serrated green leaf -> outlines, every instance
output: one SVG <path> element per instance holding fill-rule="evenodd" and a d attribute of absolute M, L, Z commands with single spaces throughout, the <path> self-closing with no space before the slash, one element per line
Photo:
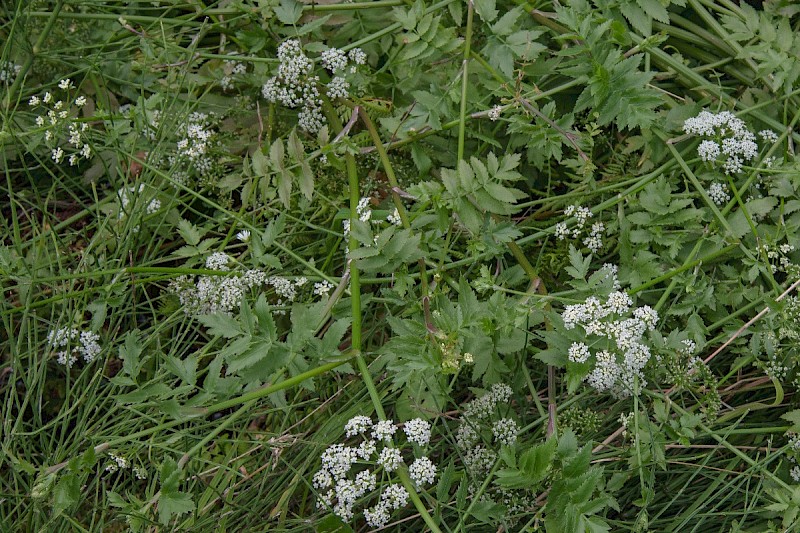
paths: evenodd
<path fill-rule="evenodd" d="M 196 382 L 196 373 L 198 365 L 197 359 L 190 354 L 187 358 L 183 359 L 173 356 L 168 356 L 164 358 L 165 365 L 169 371 L 180 378 L 185 383 L 189 385 L 194 386 Z"/>
<path fill-rule="evenodd" d="M 486 22 L 491 22 L 495 20 L 498 14 L 498 10 L 496 8 L 496 0 L 475 0 L 473 5 L 476 13 Z"/>
<path fill-rule="evenodd" d="M 166 491 L 162 489 L 161 493 L 158 500 L 158 507 L 159 523 L 166 525 L 174 516 L 188 513 L 194 511 L 195 506 L 190 494 L 177 491 Z"/>
<path fill-rule="evenodd" d="M 202 234 L 195 226 L 185 219 L 181 219 L 178 223 L 178 231 L 179 233 L 186 243 L 193 246 L 199 244 Z"/>
<path fill-rule="evenodd" d="M 218 335 L 227 338 L 232 338 L 241 335 L 243 331 L 238 321 L 232 316 L 222 313 L 213 313 L 215 314 L 203 315 L 198 316 L 197 319 L 200 323 L 207 327 L 211 335 Z"/>
<path fill-rule="evenodd" d="M 302 9 L 303 7 L 301 3 L 295 0 L 280 0 L 280 4 L 272 9 L 273 11 L 280 22 L 288 25 L 292 25 L 299 21 L 302 14 Z"/>
<path fill-rule="evenodd" d="M 66 510 L 81 499 L 80 488 L 80 481 L 77 475 L 72 472 L 67 472 L 61 476 L 53 491 L 53 508 L 56 514 Z"/>
<path fill-rule="evenodd" d="M 124 341 L 118 348 L 119 357 L 123 362 L 123 370 L 128 376 L 134 380 L 139 375 L 143 362 L 139 359 L 144 347 L 141 342 L 139 330 L 134 330 L 126 333 Z"/>

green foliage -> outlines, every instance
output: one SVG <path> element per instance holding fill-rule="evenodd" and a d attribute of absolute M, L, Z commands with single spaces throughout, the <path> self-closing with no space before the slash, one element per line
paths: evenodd
<path fill-rule="evenodd" d="M 245 206 L 267 201 L 275 198 L 276 191 L 280 200 L 287 209 L 290 205 L 290 200 L 293 187 L 297 184 L 306 200 L 311 200 L 314 192 L 314 178 L 301 141 L 293 129 L 285 143 L 282 139 L 276 139 L 271 145 L 267 155 L 260 149 L 253 153 L 250 166 L 244 166 L 243 170 L 248 179 L 242 187 L 242 199 Z"/>
<path fill-rule="evenodd" d="M 177 2 L 122 3 L 72 1 L 0 2 L 0 152 L 4 161 L 0 197 L 0 394 L 3 416 L 0 514 L 9 530 L 335 531 L 372 530 L 363 509 L 378 509 L 381 492 L 411 470 L 390 471 L 360 456 L 353 468 L 375 473 L 376 492 L 359 498 L 352 520 L 324 502 L 334 485 L 312 477 L 331 444 L 354 444 L 340 429 L 356 414 L 395 420 L 398 440 L 438 464 L 434 484 L 405 483 L 409 504 L 392 510 L 390 526 L 410 531 L 790 531 L 797 530 L 800 416 L 791 404 L 798 392 L 800 307 L 793 284 L 800 274 L 800 167 L 797 160 L 798 5 L 788 0 L 766 1 L 761 9 L 725 0 L 579 0 L 529 3 L 475 0 L 471 18 L 463 1 L 308 3 L 291 0 L 215 3 L 202 10 Z M 619 292 L 658 312 L 658 322 L 641 337 L 651 356 L 629 389 L 600 393 L 586 382 L 611 338 L 564 323 L 566 307 Z M 683 127 L 702 110 L 736 112 L 756 139 L 741 172 L 726 172 Z M 502 384 L 510 393 L 471 433 L 457 422 L 481 414 L 478 400 Z M 279 74 L 303 93 L 266 100 L 264 84 Z M 431 442 L 411 444 L 405 431 L 416 416 L 432 423 Z M 309 62 L 277 59 L 295 38 Z M 351 198 L 362 198 L 363 210 L 344 232 Z M 604 244 L 590 248 L 584 240 L 595 222 Z M 592 351 L 583 363 L 569 358 L 576 342 Z M 594 213 L 579 226 L 568 205 Z M 621 370 L 635 354 L 620 350 L 614 362 Z M 309 128 L 308 106 L 325 125 Z"/>
<path fill-rule="evenodd" d="M 602 21 L 590 12 L 580 12 L 573 8 L 558 8 L 559 21 L 572 31 L 561 38 L 578 39 L 580 44 L 566 48 L 558 54 L 565 58 L 564 74 L 580 81 L 585 87 L 579 96 L 575 106 L 575 113 L 591 108 L 600 126 L 614 122 L 621 128 L 628 129 L 649 127 L 656 118 L 655 109 L 664 102 L 649 85 L 654 73 L 640 70 L 644 54 L 623 55 L 622 51 L 613 45 L 613 21 Z"/>
<path fill-rule="evenodd" d="M 190 494 L 178 490 L 183 474 L 176 463 L 172 459 L 167 459 L 161 466 L 159 473 L 160 483 L 160 488 L 158 500 L 158 509 L 159 523 L 167 525 L 174 516 L 194 511 L 195 506 Z"/>
<path fill-rule="evenodd" d="M 721 17 L 722 24 L 729 32 L 729 38 L 743 45 L 737 57 L 749 60 L 750 65 L 755 65 L 756 74 L 771 91 L 787 93 L 792 91 L 800 75 L 800 38 L 791 24 L 790 19 L 782 16 L 775 16 L 765 11 L 758 11 L 745 3 L 736 14 L 726 14 Z"/>
<path fill-rule="evenodd" d="M 519 207 L 514 205 L 517 201 L 525 196 L 523 192 L 509 185 L 518 181 L 523 177 L 515 170 L 518 166 L 520 158 L 518 154 L 507 155 L 498 160 L 494 153 L 489 153 L 486 163 L 476 158 L 471 158 L 470 162 L 460 161 L 456 169 L 441 169 L 443 189 L 436 183 L 427 183 L 428 190 L 424 194 L 438 197 L 441 205 L 450 209 L 456 214 L 463 225 L 473 233 L 479 233 L 486 222 L 485 215 L 510 215 L 519 211 Z M 419 186 L 425 187 L 426 183 Z"/>

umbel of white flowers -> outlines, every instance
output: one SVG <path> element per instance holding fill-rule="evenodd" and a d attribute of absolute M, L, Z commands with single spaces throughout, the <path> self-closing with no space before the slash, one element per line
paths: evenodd
<path fill-rule="evenodd" d="M 390 474 L 406 463 L 403 457 L 403 446 L 394 442 L 398 427 L 393 421 L 386 420 L 373 423 L 369 417 L 361 415 L 352 418 L 345 425 L 345 438 L 350 439 L 360 439 L 358 445 L 351 446 L 340 443 L 329 446 L 321 456 L 321 467 L 313 476 L 312 485 L 319 493 L 317 507 L 329 508 L 343 520 L 350 521 L 354 518 L 356 503 L 362 500 L 374 499 L 375 504 L 364 508 L 363 513 L 366 523 L 371 527 L 383 527 L 389 522 L 392 512 L 406 506 L 409 498 L 407 490 L 400 484 L 390 483 L 383 486 L 379 496 L 372 495 L 378 488 L 377 471 L 382 470 L 386 474 Z M 417 418 L 402 424 L 407 444 L 404 448 L 413 447 L 415 455 L 430 442 L 431 424 L 422 419 Z M 437 471 L 436 465 L 426 456 L 418 456 L 408 466 L 409 476 L 417 488 L 434 483 Z"/>
<path fill-rule="evenodd" d="M 314 75 L 314 63 L 304 52 L 299 41 L 293 39 L 285 41 L 278 47 L 277 56 L 279 62 L 277 74 L 268 80 L 262 87 L 262 96 L 271 103 L 278 103 L 290 108 L 300 108 L 298 123 L 302 129 L 311 133 L 317 132 L 325 123 L 325 118 L 322 112 L 322 99 L 319 92 L 320 79 L 318 75 Z M 366 64 L 366 54 L 360 49 L 356 48 L 347 52 L 332 47 L 320 55 L 321 65 L 330 73 L 331 78 L 325 87 L 328 98 L 348 98 L 350 85 L 345 76 L 349 73 L 354 73 L 359 65 Z"/>

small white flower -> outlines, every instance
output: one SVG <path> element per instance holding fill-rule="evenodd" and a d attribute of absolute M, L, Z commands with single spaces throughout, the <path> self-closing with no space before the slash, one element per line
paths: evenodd
<path fill-rule="evenodd" d="M 313 294 L 317 296 L 326 296 L 334 286 L 334 285 L 326 280 L 322 280 L 321 282 L 318 282 L 313 285 Z"/>
<path fill-rule="evenodd" d="M 396 510 L 407 505 L 409 495 L 406 489 L 402 485 L 396 484 L 391 484 L 385 488 L 381 495 L 381 502 Z"/>
<path fill-rule="evenodd" d="M 586 362 L 589 358 L 591 354 L 587 345 L 583 343 L 572 343 L 572 344 L 568 351 L 568 359 L 573 362 L 578 363 L 582 363 Z"/>
<path fill-rule="evenodd" d="M 29 106 L 36 106 L 40 104 L 41 102 L 40 98 L 38 96 L 34 95 L 33 97 L 32 95 L 28 102 Z"/>
<path fill-rule="evenodd" d="M 87 101 L 87 99 L 83 96 L 79 96 L 74 102 L 76 106 L 82 107 L 86 105 Z"/>
<path fill-rule="evenodd" d="M 359 48 L 355 48 L 349 51 L 348 56 L 350 60 L 358 65 L 363 65 L 366 63 L 367 57 L 363 50 Z"/>
<path fill-rule="evenodd" d="M 366 433 L 372 426 L 372 422 L 370 418 L 366 416 L 361 415 L 351 418 L 345 425 L 345 433 L 347 438 Z"/>
<path fill-rule="evenodd" d="M 314 475 L 312 479 L 312 483 L 314 488 L 320 490 L 328 488 L 333 485 L 333 478 L 327 470 L 322 469 L 317 471 Z"/>
<path fill-rule="evenodd" d="M 133 471 L 136 478 L 136 479 L 140 480 L 144 480 L 148 478 L 148 474 L 146 469 L 139 465 L 137 465 L 133 467 Z"/>
<path fill-rule="evenodd" d="M 416 485 L 420 486 L 434 483 L 437 469 L 430 459 L 426 457 L 422 457 L 415 460 L 409 467 L 409 475 Z"/>
<path fill-rule="evenodd" d="M 764 140 L 768 142 L 773 143 L 777 142 L 778 138 L 778 134 L 771 130 L 761 130 L 758 135 Z"/>
<path fill-rule="evenodd" d="M 251 234 L 250 230 L 245 229 L 240 231 L 236 234 L 237 239 L 242 242 L 245 243 L 249 242 Z"/>
<path fill-rule="evenodd" d="M 387 441 L 391 441 L 392 438 L 397 428 L 392 421 L 388 420 L 380 421 L 374 424 L 372 432 L 372 437 L 378 440 Z"/>
<path fill-rule="evenodd" d="M 226 271 L 230 270 L 228 265 L 231 261 L 231 257 L 227 254 L 223 252 L 215 252 L 210 255 L 206 260 L 205 265 L 207 269 L 211 270 Z"/>
<path fill-rule="evenodd" d="M 496 105 L 491 109 L 489 110 L 488 114 L 488 118 L 492 121 L 497 121 L 500 117 L 503 110 L 502 106 L 498 105 Z"/>
<path fill-rule="evenodd" d="M 387 217 L 387 221 L 391 224 L 395 225 L 396 226 L 400 226 L 402 225 L 402 221 L 397 208 L 395 208 L 393 212 L 389 215 Z"/>
<path fill-rule="evenodd" d="M 71 80 L 72 79 L 66 78 L 68 79 L 61 80 L 58 85 L 59 89 L 66 90 L 71 88 L 75 86 L 73 84 Z"/>
<path fill-rule="evenodd" d="M 558 240 L 562 240 L 566 239 L 569 235 L 569 231 L 565 222 L 560 222 L 555 225 L 555 235 Z"/>
<path fill-rule="evenodd" d="M 723 205 L 727 203 L 731 198 L 728 193 L 728 189 L 727 185 L 719 182 L 713 182 L 707 191 L 708 195 L 715 204 L 719 205 Z"/>
<path fill-rule="evenodd" d="M 431 434 L 431 427 L 430 423 L 420 418 L 415 418 L 405 423 L 403 429 L 409 442 L 415 443 L 421 446 L 427 445 L 429 443 Z"/>
<path fill-rule="evenodd" d="M 323 51 L 320 57 L 320 61 L 325 69 L 331 72 L 337 72 L 342 71 L 346 68 L 348 60 L 346 54 L 341 50 L 334 48 L 330 48 L 330 49 Z"/>
<path fill-rule="evenodd" d="M 375 441 L 371 440 L 363 440 L 360 444 L 356 451 L 358 457 L 365 461 L 369 460 L 376 451 L 376 446 Z"/>
<path fill-rule="evenodd" d="M 381 503 L 372 508 L 368 508 L 364 510 L 364 517 L 367 524 L 374 528 L 382 528 L 389 522 L 390 518 L 389 510 L 387 505 Z"/>
<path fill-rule="evenodd" d="M 492 432 L 496 440 L 502 444 L 509 446 L 513 445 L 516 441 L 519 429 L 515 421 L 508 418 L 504 418 L 495 422 L 492 427 Z"/>
<path fill-rule="evenodd" d="M 403 461 L 400 450 L 387 446 L 382 449 L 378 457 L 377 463 L 381 466 L 388 472 L 394 471 L 402 465 Z"/>
<path fill-rule="evenodd" d="M 326 93 L 330 99 L 343 98 L 348 98 L 349 94 L 350 84 L 343 77 L 337 76 L 332 79 L 328 84 Z"/>

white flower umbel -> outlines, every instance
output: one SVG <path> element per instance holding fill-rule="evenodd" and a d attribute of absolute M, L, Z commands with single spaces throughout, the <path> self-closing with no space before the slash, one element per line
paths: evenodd
<path fill-rule="evenodd" d="M 313 288 L 313 294 L 317 296 L 327 296 L 331 289 L 335 286 L 327 280 L 324 280 L 320 282 L 314 283 Z"/>
<path fill-rule="evenodd" d="M 372 437 L 377 440 L 384 441 L 390 441 L 397 429 L 393 422 L 388 420 L 378 422 L 373 426 L 372 433 Z"/>
<path fill-rule="evenodd" d="M 378 457 L 377 463 L 384 468 L 387 472 L 393 472 L 403 464 L 403 461 L 401 453 L 399 449 L 388 447 L 384 447 L 381 451 Z"/>
<path fill-rule="evenodd" d="M 372 422 L 370 418 L 366 416 L 355 416 L 348 421 L 345 425 L 345 431 L 346 437 L 352 437 L 361 434 L 367 433 L 372 426 Z"/>
<path fill-rule="evenodd" d="M 683 129 L 686 134 L 709 138 L 702 141 L 698 147 L 698 154 L 701 159 L 713 165 L 720 163 L 724 171 L 730 175 L 742 171 L 743 164 L 755 158 L 758 152 L 758 146 L 755 141 L 756 137 L 747 127 L 744 122 L 729 111 L 724 111 L 715 114 L 703 109 L 698 116 L 685 120 Z"/>
<path fill-rule="evenodd" d="M 558 240 L 580 239 L 583 235 L 582 244 L 595 254 L 602 248 L 603 244 L 602 238 L 606 229 L 604 223 L 600 221 L 595 222 L 589 226 L 589 220 L 594 216 L 590 209 L 579 205 L 570 205 L 564 211 L 564 215 L 568 217 L 575 217 L 576 221 L 575 225 L 571 228 L 563 221 L 556 224 L 554 228 L 554 234 Z"/>
<path fill-rule="evenodd" d="M 492 427 L 492 432 L 496 440 L 502 444 L 509 446 L 513 445 L 516 441 L 519 432 L 519 428 L 514 420 L 509 418 L 502 418 L 494 423 Z"/>
<path fill-rule="evenodd" d="M 588 384 L 599 391 L 607 391 L 618 397 L 629 396 L 635 389 L 637 382 L 639 387 L 645 386 L 644 369 L 651 357 L 650 348 L 644 344 L 644 336 L 647 331 L 655 329 L 658 322 L 658 313 L 649 306 L 633 308 L 633 302 L 629 295 L 621 291 L 614 291 L 603 301 L 593 296 L 588 298 L 581 304 L 568 305 L 561 314 L 565 329 L 570 330 L 581 328 L 586 336 L 586 342 L 573 342 L 568 351 L 568 360 L 574 363 L 590 363 L 591 369 L 585 379 Z M 594 355 L 594 362 L 589 346 L 596 346 L 600 348 Z"/>
<path fill-rule="evenodd" d="M 430 423 L 420 418 L 415 418 L 405 423 L 403 429 L 408 441 L 419 445 L 424 446 L 429 443 L 431 435 L 431 427 Z"/>
<path fill-rule="evenodd" d="M 409 475 L 413 482 L 418 486 L 422 486 L 434 483 L 437 470 L 436 467 L 428 457 L 422 457 L 415 460 L 409 467 Z"/>
<path fill-rule="evenodd" d="M 276 75 L 269 79 L 262 87 L 262 95 L 266 100 L 283 105 L 289 108 L 300 108 L 298 123 L 301 128 L 311 133 L 315 133 L 323 127 L 326 121 L 322 111 L 323 100 L 320 96 L 320 77 L 314 74 L 314 63 L 304 52 L 299 41 L 293 39 L 285 41 L 278 47 L 277 56 L 279 63 Z M 332 76 L 331 81 L 324 87 L 326 95 L 331 98 L 348 98 L 350 85 L 345 76 L 348 71 L 352 73 L 356 71 L 356 65 L 365 64 L 366 55 L 359 49 L 350 50 L 349 54 L 335 48 L 331 48 L 322 52 L 320 59 L 321 64 Z M 349 62 L 355 63 L 348 69 Z"/>
<path fill-rule="evenodd" d="M 21 71 L 22 66 L 8 61 L 2 61 L 0 64 L 0 83 L 8 84 L 12 84 Z"/>
<path fill-rule="evenodd" d="M 50 349 L 60 348 L 64 348 L 54 353 L 58 363 L 69 368 L 77 362 L 78 356 L 82 357 L 85 363 L 92 363 L 102 350 L 102 346 L 99 344 L 100 336 L 94 332 L 88 331 L 81 331 L 75 328 L 62 328 L 49 331 L 47 337 L 47 344 Z"/>
<path fill-rule="evenodd" d="M 397 208 L 395 208 L 393 212 L 389 215 L 387 217 L 387 222 L 396 226 L 401 226 L 402 224 L 402 220 L 400 216 L 399 212 Z"/>
<path fill-rule="evenodd" d="M 397 426 L 392 420 L 386 420 L 375 423 L 367 416 L 359 415 L 350 419 L 345 425 L 345 434 L 347 439 L 360 439 L 358 446 L 349 446 L 340 442 L 328 447 L 322 455 L 320 469 L 312 476 L 312 485 L 318 494 L 317 507 L 328 508 L 343 520 L 350 521 L 355 518 L 357 505 L 363 505 L 363 518 L 370 527 L 382 527 L 389 522 L 391 513 L 407 505 L 410 494 L 400 484 L 392 483 L 396 470 L 404 466 L 403 450 L 409 450 L 410 446 L 395 443 L 394 438 Z M 409 476 L 419 486 L 431 483 L 435 480 L 436 466 L 426 457 L 416 458 L 409 469 Z M 430 439 L 430 424 L 420 419 L 414 419 L 403 425 L 407 443 L 427 443 Z M 374 465 L 375 469 L 364 468 L 365 465 Z M 380 497 L 376 492 L 381 489 Z"/>
<path fill-rule="evenodd" d="M 713 202 L 717 205 L 723 205 L 727 203 L 731 198 L 728 192 L 728 185 L 718 182 L 712 183 L 707 191 L 707 193 Z"/>

